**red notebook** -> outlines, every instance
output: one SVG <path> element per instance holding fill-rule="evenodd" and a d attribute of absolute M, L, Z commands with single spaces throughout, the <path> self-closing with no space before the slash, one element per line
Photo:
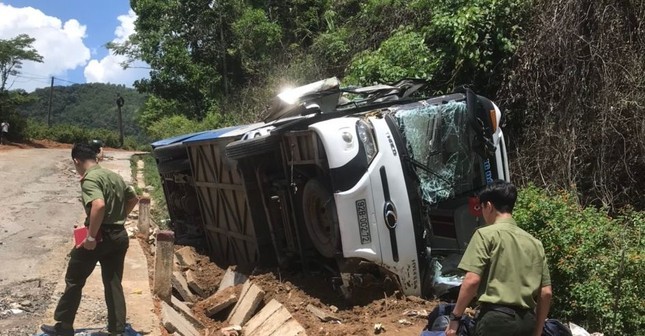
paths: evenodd
<path fill-rule="evenodd" d="M 79 248 L 87 236 L 88 234 L 88 228 L 84 226 L 73 229 L 75 230 L 74 231 L 74 236 L 75 246 Z M 101 232 L 99 231 L 98 235 L 97 233 L 96 241 L 99 242 L 101 241 Z"/>

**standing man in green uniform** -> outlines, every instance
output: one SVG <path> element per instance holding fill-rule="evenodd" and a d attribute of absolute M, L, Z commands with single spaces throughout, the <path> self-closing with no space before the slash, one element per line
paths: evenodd
<path fill-rule="evenodd" d="M 512 184 L 504 181 L 495 181 L 484 189 L 479 196 L 482 208 L 482 214 L 487 226 L 478 229 L 474 234 L 459 265 L 466 273 L 456 305 L 451 315 L 451 322 L 445 331 L 447 336 L 456 335 L 460 320 L 468 304 L 478 295 L 481 308 L 477 321 L 475 335 L 480 336 L 540 336 L 549 310 L 552 293 L 550 276 L 543 247 L 541 242 L 517 226 L 512 214 L 517 195 L 516 187 Z"/>
<path fill-rule="evenodd" d="M 108 312 L 108 332 L 112 335 L 120 335 L 124 333 L 126 316 L 126 305 L 121 281 L 123 274 L 125 256 L 129 245 L 129 238 L 124 226 L 127 215 L 131 212 L 138 202 L 138 198 L 133 188 L 126 185 L 121 176 L 98 165 L 95 151 L 89 144 L 76 144 L 72 150 L 72 156 L 76 169 L 81 176 L 82 201 L 87 215 L 85 225 L 88 229 L 88 234 L 82 244 L 72 250 L 65 278 L 66 288 L 54 312 L 55 325 L 43 325 L 40 329 L 52 336 L 74 336 L 73 324 L 81 299 L 83 286 L 98 262 L 100 263 L 106 303 Z"/>

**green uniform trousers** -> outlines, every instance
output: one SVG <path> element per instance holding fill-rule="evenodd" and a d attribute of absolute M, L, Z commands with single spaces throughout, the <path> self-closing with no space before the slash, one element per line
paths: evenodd
<path fill-rule="evenodd" d="M 485 309 L 480 312 L 475 329 L 475 336 L 529 336 L 533 335 L 536 323 L 536 316 L 534 312 L 529 310 L 519 311 L 513 313 L 509 312 L 504 312 L 493 310 L 485 310 Z"/>
<path fill-rule="evenodd" d="M 121 282 L 123 277 L 124 261 L 129 244 L 129 238 L 125 229 L 115 229 L 105 230 L 101 228 L 102 240 L 93 251 L 82 248 L 74 248 L 71 252 L 65 278 L 66 286 L 64 293 L 59 301 L 54 314 L 55 320 L 73 325 L 74 320 L 81 300 L 83 287 L 96 266 L 97 262 L 100 262 L 106 304 L 108 313 L 108 332 L 123 333 L 125 328 L 126 318 L 126 304 Z"/>

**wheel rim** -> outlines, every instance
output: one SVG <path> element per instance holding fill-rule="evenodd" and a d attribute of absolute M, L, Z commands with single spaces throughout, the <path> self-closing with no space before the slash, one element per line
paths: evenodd
<path fill-rule="evenodd" d="M 324 188 L 320 182 L 312 179 L 305 187 L 303 199 L 304 220 L 310 237 L 314 246 L 324 256 L 330 258 L 334 257 L 338 243 L 338 237 L 337 232 L 338 228 L 338 224 L 335 203 L 332 195 Z"/>

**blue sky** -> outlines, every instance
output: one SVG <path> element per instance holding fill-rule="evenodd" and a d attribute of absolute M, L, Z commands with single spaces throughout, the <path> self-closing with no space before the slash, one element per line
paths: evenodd
<path fill-rule="evenodd" d="M 122 70 L 119 65 L 123 58 L 109 53 L 105 46 L 108 41 L 124 41 L 133 31 L 136 15 L 130 10 L 129 0 L 0 0 L 0 39 L 12 38 L 21 33 L 26 33 L 37 39 L 34 45 L 45 58 L 42 64 L 25 62 L 21 77 L 12 79 L 12 89 L 21 88 L 30 91 L 37 87 L 49 86 L 47 77 L 53 76 L 57 78 L 56 85 L 65 85 L 70 83 L 103 82 L 131 85 L 135 80 L 147 76 L 147 70 L 139 69 Z M 140 63 L 134 66 L 146 66 Z"/>

